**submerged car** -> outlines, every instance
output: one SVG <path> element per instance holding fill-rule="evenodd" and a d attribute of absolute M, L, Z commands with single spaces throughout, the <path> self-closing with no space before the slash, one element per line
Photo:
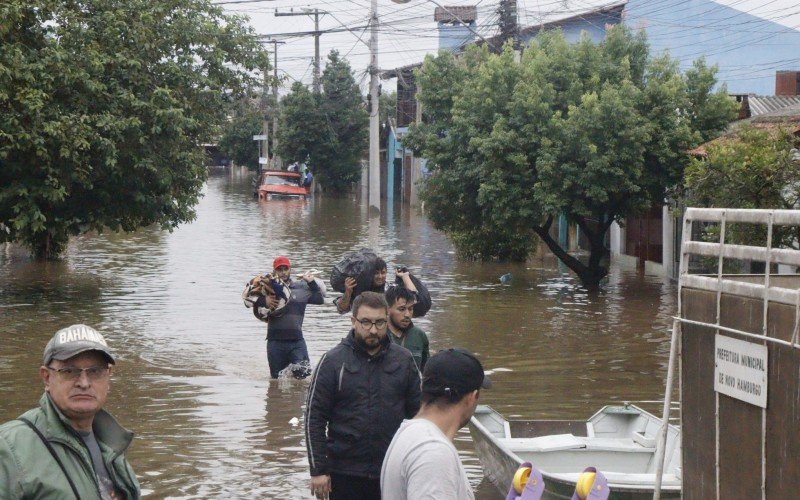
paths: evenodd
<path fill-rule="evenodd" d="M 308 189 L 302 186 L 302 179 L 300 173 L 281 170 L 265 170 L 260 175 L 257 184 L 257 189 L 256 193 L 259 200 L 288 199 L 304 199 L 308 194 Z"/>

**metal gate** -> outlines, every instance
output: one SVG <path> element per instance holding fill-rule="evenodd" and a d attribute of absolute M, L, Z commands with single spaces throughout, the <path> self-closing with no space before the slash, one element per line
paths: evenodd
<path fill-rule="evenodd" d="M 777 226 L 800 226 L 800 210 L 705 209 L 689 208 L 684 215 L 679 276 L 679 313 L 674 322 L 665 401 L 665 418 L 669 406 L 675 371 L 680 373 L 683 496 L 688 499 L 769 498 L 795 498 L 800 490 L 800 346 L 797 341 L 800 322 L 800 276 L 769 272 L 777 265 L 800 267 L 800 249 L 772 247 L 773 231 Z M 726 230 L 733 224 L 765 225 L 767 234 L 763 247 L 725 243 Z M 765 270 L 761 275 L 732 275 L 723 273 L 726 260 L 763 261 Z M 693 223 L 714 223 L 720 236 L 717 242 L 692 241 Z M 714 275 L 689 274 L 691 258 L 716 259 L 717 271 Z"/>

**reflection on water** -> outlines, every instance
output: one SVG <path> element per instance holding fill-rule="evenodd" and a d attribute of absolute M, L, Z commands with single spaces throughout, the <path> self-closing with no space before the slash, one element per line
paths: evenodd
<path fill-rule="evenodd" d="M 197 220 L 170 233 L 148 228 L 133 234 L 103 234 L 75 238 L 61 263 L 33 264 L 8 245 L 0 260 L 0 422 L 14 418 L 37 402 L 41 389 L 37 372 L 44 344 L 59 327 L 83 321 L 100 329 L 120 355 L 108 408 L 138 434 L 129 455 L 144 489 L 155 497 L 307 497 L 307 468 L 302 422 L 307 381 L 268 379 L 264 338 L 266 328 L 240 302 L 243 283 L 257 272 L 267 271 L 275 255 L 287 254 L 298 271 L 315 268 L 327 271 L 343 253 L 366 245 L 377 250 L 391 266 L 406 265 L 422 276 L 434 296 L 433 310 L 416 323 L 429 333 L 433 350 L 455 344 L 475 350 L 493 376 L 494 388 L 481 394 L 481 400 L 508 416 L 524 418 L 586 418 L 606 402 L 662 398 L 674 286 L 613 268 L 605 291 L 592 297 L 550 262 L 512 264 L 457 262 L 448 240 L 415 211 L 395 209 L 392 214 L 370 219 L 358 200 L 319 197 L 306 201 L 256 202 L 248 175 L 235 171 L 211 177 L 197 211 Z M 350 323 L 329 304 L 308 307 L 304 328 L 313 364 L 347 332 Z M 466 430 L 456 438 L 479 498 L 497 498 L 497 493 L 486 484 Z M 498 278 L 509 271 L 514 278 L 506 285 Z"/>

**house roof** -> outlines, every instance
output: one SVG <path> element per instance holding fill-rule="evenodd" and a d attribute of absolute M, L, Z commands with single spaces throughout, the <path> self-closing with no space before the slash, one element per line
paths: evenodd
<path fill-rule="evenodd" d="M 419 62 L 396 68 L 382 71 L 378 74 L 381 79 L 388 79 L 397 77 L 404 73 L 411 71 L 422 66 L 423 62 Z"/>
<path fill-rule="evenodd" d="M 537 33 L 539 30 L 556 28 L 573 21 L 582 20 L 588 16 L 600 14 L 608 15 L 609 14 L 616 14 L 622 12 L 627 4 L 627 0 L 606 4 L 590 10 L 563 18 L 552 20 L 538 25 L 526 27 L 519 32 L 521 36 Z"/>
<path fill-rule="evenodd" d="M 477 6 L 472 5 L 470 6 L 452 6 L 436 7 L 434 14 L 434 20 L 437 22 L 463 22 L 467 23 L 477 21 Z"/>
<path fill-rule="evenodd" d="M 688 152 L 693 156 L 703 157 L 707 156 L 707 148 L 712 144 L 735 140 L 739 128 L 746 124 L 749 124 L 756 128 L 770 131 L 777 132 L 779 128 L 787 128 L 796 136 L 800 135 L 800 102 L 790 105 L 743 120 L 736 121 L 730 125 L 723 135 L 717 138 L 700 145 Z"/>
<path fill-rule="evenodd" d="M 754 117 L 778 111 L 785 110 L 790 107 L 800 105 L 800 96 L 757 96 L 753 95 L 748 97 L 748 102 L 750 110 L 750 116 Z"/>

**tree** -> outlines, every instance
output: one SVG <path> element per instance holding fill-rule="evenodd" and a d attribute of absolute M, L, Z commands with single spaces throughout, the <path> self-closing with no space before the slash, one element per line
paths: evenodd
<path fill-rule="evenodd" d="M 260 110 L 252 106 L 245 106 L 239 110 L 230 122 L 223 126 L 223 134 L 219 142 L 220 149 L 230 156 L 237 164 L 244 165 L 253 170 L 258 169 L 259 165 L 258 160 L 259 156 L 258 143 L 253 140 L 253 136 L 262 134 L 264 121 L 263 114 Z"/>
<path fill-rule="evenodd" d="M 295 82 L 292 86 L 289 94 L 283 99 L 281 104 L 278 151 L 279 155 L 286 161 L 307 161 L 313 170 L 315 175 L 320 174 L 318 167 L 330 156 L 335 147 L 335 134 L 329 122 L 321 111 L 322 105 L 322 95 L 313 93 L 301 82 Z"/>
<path fill-rule="evenodd" d="M 254 80 L 250 71 L 269 67 L 267 55 L 241 17 L 226 15 L 207 0 L 172 0 L 161 2 L 145 0 L 7 0 L 0 5 L 0 136 L 0 226 L 0 241 L 18 241 L 30 247 L 38 257 L 56 257 L 65 247 L 70 236 L 93 230 L 131 231 L 155 223 L 168 230 L 195 217 L 193 209 L 206 176 L 201 145 L 216 134 L 228 108 Z"/>
<path fill-rule="evenodd" d="M 389 118 L 396 119 L 397 101 L 397 92 L 392 92 L 390 93 L 381 93 L 379 97 L 379 122 L 382 124 L 386 123 Z"/>
<path fill-rule="evenodd" d="M 321 184 L 332 193 L 345 192 L 360 175 L 359 161 L 366 147 L 368 119 L 360 92 L 348 63 L 334 50 L 329 53 L 328 62 L 321 76 L 322 90 L 321 94 L 313 94 L 301 84 L 295 83 L 292 87 L 292 93 L 285 98 L 282 108 L 282 123 L 279 146 L 281 156 L 302 161 L 308 158 L 310 165 Z"/>
<path fill-rule="evenodd" d="M 787 128 L 779 126 L 765 130 L 746 125 L 737 129 L 733 135 L 721 138 L 706 147 L 707 157 L 693 159 L 686 169 L 685 176 L 686 203 L 695 206 L 726 208 L 772 209 L 797 209 L 800 205 L 800 161 L 795 156 L 800 140 Z M 726 229 L 726 243 L 762 246 L 767 242 L 767 227 L 762 224 L 727 224 Z M 800 241 L 800 232 L 797 227 L 783 226 L 773 226 L 773 246 L 798 248 Z M 718 233 L 712 229 L 710 236 L 718 242 Z"/>
<path fill-rule="evenodd" d="M 432 169 L 421 194 L 433 223 L 449 235 L 462 256 L 481 259 L 493 258 L 523 260 L 534 249 L 535 234 L 590 288 L 596 288 L 608 271 L 606 235 L 611 223 L 635 215 L 663 202 L 666 188 L 679 182 L 688 159 L 686 151 L 701 141 L 690 117 L 701 99 L 715 103 L 726 102 L 726 106 L 704 108 L 719 115 L 705 123 L 725 123 L 733 117 L 735 104 L 727 100 L 724 87 L 713 92 L 715 81 L 699 80 L 710 72 L 700 61 L 695 72 L 680 75 L 676 62 L 665 56 L 650 58 L 645 35 L 619 26 L 608 29 L 605 41 L 595 45 L 586 35 L 577 44 L 569 45 L 560 31 L 545 32 L 526 50 L 518 63 L 509 44 L 501 54 L 491 55 L 486 48 L 470 48 L 460 60 L 445 52 L 427 58 L 417 76 L 425 123 L 413 127 L 403 141 L 429 160 Z M 549 234 L 553 222 L 561 214 L 571 223 L 578 225 L 589 241 L 589 257 L 585 263 L 569 253 Z"/>

